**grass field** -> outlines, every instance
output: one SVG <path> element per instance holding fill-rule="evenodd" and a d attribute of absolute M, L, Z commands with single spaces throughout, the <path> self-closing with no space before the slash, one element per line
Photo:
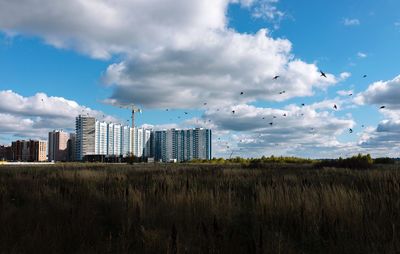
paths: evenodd
<path fill-rule="evenodd" d="M 398 165 L 394 165 L 365 170 L 331 169 L 314 169 L 311 165 L 271 164 L 258 169 L 243 168 L 239 165 L 174 164 L 156 165 L 144 164 L 130 165 L 59 164 L 51 166 L 0 166 L 0 253 L 398 253 L 400 249 L 400 169 Z"/>

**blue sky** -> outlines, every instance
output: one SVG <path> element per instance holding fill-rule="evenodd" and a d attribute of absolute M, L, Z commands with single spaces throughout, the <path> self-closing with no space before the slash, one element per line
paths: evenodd
<path fill-rule="evenodd" d="M 235 154 L 248 157 L 273 154 L 312 157 L 332 157 L 364 152 L 380 155 L 396 153 L 399 149 L 399 136 L 396 127 L 400 126 L 398 105 L 391 97 L 400 98 L 399 85 L 395 79 L 400 73 L 398 66 L 400 34 L 400 2 L 394 0 L 372 1 L 307 1 L 282 0 L 194 1 L 191 7 L 181 0 L 156 1 L 152 4 L 140 4 L 135 0 L 123 0 L 118 3 L 99 0 L 92 4 L 84 4 L 78 0 L 56 5 L 49 0 L 43 0 L 40 7 L 32 0 L 10 2 L 0 0 L 0 90 L 8 105 L 0 105 L 0 121 L 0 143 L 5 144 L 16 138 L 45 138 L 48 130 L 54 128 L 72 129 L 74 115 L 88 107 L 95 116 L 105 115 L 111 120 L 126 122 L 129 112 L 110 105 L 110 101 L 122 104 L 136 101 L 144 110 L 135 123 L 156 128 L 201 126 L 214 129 L 214 150 L 217 156 L 226 156 L 234 150 Z M 274 121 L 273 115 L 283 112 L 298 117 L 302 109 L 293 109 L 305 102 L 308 119 L 296 127 L 296 119 L 275 121 L 286 128 L 270 129 L 267 122 L 255 126 L 248 124 L 264 117 Z M 64 102 L 61 98 L 78 103 L 69 109 L 71 102 L 58 114 L 56 105 L 37 105 L 39 93 L 63 108 Z M 303 135 L 297 130 L 314 129 L 313 124 L 325 129 L 316 133 Z M 265 36 L 269 41 L 257 40 L 260 29 L 268 29 Z M 82 11 L 82 17 L 71 19 L 67 15 L 76 10 Z M 318 69 L 330 74 L 329 80 L 320 80 Z M 295 77 L 300 69 L 314 72 L 308 76 Z M 279 84 L 271 82 L 270 75 L 282 75 Z M 300 59 L 301 65 L 290 70 L 289 63 Z M 338 95 L 341 90 L 352 90 L 353 96 Z M 371 89 L 376 81 L 383 81 L 381 89 Z M 22 105 L 18 110 L 9 108 L 13 101 Z M 288 89 L 287 97 L 276 94 L 280 90 Z M 379 110 L 379 105 L 388 105 L 386 111 Z M 337 111 L 333 111 L 333 104 L 341 105 Z M 125 9 L 138 9 L 129 15 Z M 236 116 L 229 115 L 232 109 L 236 109 Z M 227 108 L 223 116 L 219 107 Z M 264 64 L 271 72 L 261 70 Z M 254 88 L 265 84 L 265 90 Z M 239 91 L 244 91 L 244 96 L 237 95 Z M 36 11 L 30 13 L 28 6 Z M 251 53 L 253 46 L 257 51 Z"/>

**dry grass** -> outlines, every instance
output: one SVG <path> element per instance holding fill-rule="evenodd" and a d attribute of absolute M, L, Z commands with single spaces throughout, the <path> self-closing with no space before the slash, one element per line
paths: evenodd
<path fill-rule="evenodd" d="M 306 165 L 271 165 L 265 169 L 242 169 L 237 165 L 114 165 L 63 164 L 47 167 L 0 167 L 0 253 L 396 253 L 400 251 L 400 172 L 396 167 L 367 170 L 326 169 L 317 171 Z"/>

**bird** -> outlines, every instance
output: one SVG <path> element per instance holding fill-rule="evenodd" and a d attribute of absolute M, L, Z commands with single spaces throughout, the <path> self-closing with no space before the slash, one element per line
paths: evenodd
<path fill-rule="evenodd" d="M 366 127 L 364 126 L 366 125 L 362 125 L 362 128 Z"/>
<path fill-rule="evenodd" d="M 321 75 L 319 76 L 326 78 L 327 78 L 326 74 L 322 71 L 321 70 L 319 71 Z"/>
<path fill-rule="evenodd" d="M 353 131 L 350 127 L 349 132 L 349 133 L 353 133 Z"/>
<path fill-rule="evenodd" d="M 276 116 L 273 116 L 273 118 L 276 118 Z"/>
<path fill-rule="evenodd" d="M 166 109 L 166 111 L 169 111 L 169 109 Z"/>
<path fill-rule="evenodd" d="M 203 102 L 203 105 L 207 105 L 206 101 L 204 104 Z"/>
<path fill-rule="evenodd" d="M 350 93 L 349 96 L 352 96 L 354 94 Z"/>
<path fill-rule="evenodd" d="M 273 122 L 268 123 L 272 126 L 273 124 Z"/>
<path fill-rule="evenodd" d="M 219 108 L 216 110 L 219 111 Z"/>
<path fill-rule="evenodd" d="M 305 106 L 304 102 L 303 104 L 302 102 L 301 106 Z"/>
<path fill-rule="evenodd" d="M 218 138 L 219 141 L 221 138 Z"/>
<path fill-rule="evenodd" d="M 363 75 L 363 78 L 366 78 L 367 76 L 368 75 Z"/>
<path fill-rule="evenodd" d="M 185 115 L 189 114 L 187 113 L 189 112 L 184 112 Z"/>
<path fill-rule="evenodd" d="M 273 77 L 273 80 L 277 80 L 280 76 L 277 75 Z"/>
<path fill-rule="evenodd" d="M 243 95 L 244 93 L 245 92 L 240 92 L 240 95 Z"/>
<path fill-rule="evenodd" d="M 382 109 L 386 108 L 386 106 L 381 106 L 380 109 Z"/>
<path fill-rule="evenodd" d="M 262 117 L 263 121 L 265 118 L 266 117 Z"/>
<path fill-rule="evenodd" d="M 337 105 L 336 104 L 332 107 L 335 109 L 337 109 Z"/>
<path fill-rule="evenodd" d="M 285 112 L 283 115 L 285 118 L 287 116 Z"/>
<path fill-rule="evenodd" d="M 284 94 L 285 92 L 286 91 L 283 91 L 279 92 L 279 94 Z"/>
<path fill-rule="evenodd" d="M 235 114 L 235 110 L 232 110 L 232 114 Z"/>

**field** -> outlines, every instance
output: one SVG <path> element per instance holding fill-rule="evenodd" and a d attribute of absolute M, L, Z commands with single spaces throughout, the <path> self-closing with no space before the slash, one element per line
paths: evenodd
<path fill-rule="evenodd" d="M 368 170 L 330 169 L 315 169 L 309 164 L 297 165 L 272 163 L 262 168 L 253 169 L 236 165 L 181 164 L 147 165 L 58 164 L 51 166 L 0 166 L 0 253 L 398 253 L 400 249 L 400 169 L 398 165 L 376 167 Z"/>

